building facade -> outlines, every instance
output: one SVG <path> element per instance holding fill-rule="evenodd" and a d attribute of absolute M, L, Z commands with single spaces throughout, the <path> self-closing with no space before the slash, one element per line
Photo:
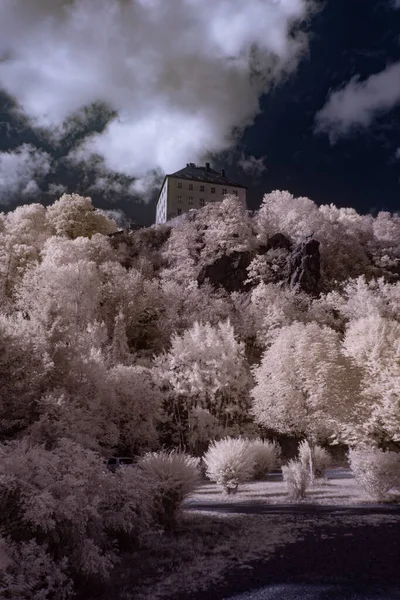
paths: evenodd
<path fill-rule="evenodd" d="M 156 224 L 165 223 L 170 220 L 193 209 L 199 209 L 209 203 L 223 200 L 225 195 L 230 194 L 237 196 L 246 208 L 246 187 L 229 179 L 223 170 L 219 172 L 211 168 L 209 162 L 204 166 L 197 166 L 193 163 L 188 163 L 184 169 L 165 176 L 158 198 L 156 208 Z"/>

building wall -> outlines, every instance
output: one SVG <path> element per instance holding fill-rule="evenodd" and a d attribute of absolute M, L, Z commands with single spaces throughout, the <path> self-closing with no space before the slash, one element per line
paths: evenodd
<path fill-rule="evenodd" d="M 167 222 L 167 203 L 168 177 L 165 181 L 158 200 L 156 208 L 156 224 L 163 223 Z"/>
<path fill-rule="evenodd" d="M 246 209 L 246 189 L 230 185 L 209 183 L 194 181 L 172 177 L 167 177 L 159 198 L 157 205 L 156 223 L 163 223 L 179 215 L 187 212 L 191 209 L 198 209 L 206 204 L 223 200 L 226 194 L 230 194 L 237 195 Z"/>

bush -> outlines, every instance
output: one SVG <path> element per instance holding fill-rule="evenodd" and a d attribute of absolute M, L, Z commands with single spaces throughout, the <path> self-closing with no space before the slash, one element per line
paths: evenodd
<path fill-rule="evenodd" d="M 74 596 L 72 582 L 66 574 L 67 568 L 67 562 L 65 558 L 57 564 L 49 555 L 45 549 L 32 540 L 28 542 L 18 544 L 9 539 L 0 537 L 0 597 L 18 600 L 34 599 L 41 600 L 52 600 L 56 598 L 60 600 L 67 600 Z"/>
<path fill-rule="evenodd" d="M 155 498 L 154 503 L 154 514 L 157 521 L 160 525 L 166 529 L 171 529 L 175 524 L 178 511 L 185 497 L 193 491 L 199 480 L 199 459 L 195 458 L 183 453 L 161 451 L 148 453 L 139 461 L 138 466 L 146 477 L 148 482 L 154 487 Z"/>
<path fill-rule="evenodd" d="M 134 469 L 117 477 L 107 471 L 101 457 L 69 440 L 61 439 L 51 452 L 40 446 L 29 446 L 26 441 L 0 446 L 0 529 L 5 537 L 19 543 L 36 543 L 43 547 L 53 561 L 58 564 L 64 557 L 68 560 L 68 574 L 78 586 L 84 582 L 106 580 L 117 559 L 115 540 L 126 535 L 138 542 L 151 525 L 152 489 L 141 473 Z"/>
<path fill-rule="evenodd" d="M 286 484 L 288 495 L 291 499 L 299 500 L 304 498 L 310 478 L 309 469 L 299 460 L 290 460 L 286 466 L 282 466 L 283 479 Z"/>
<path fill-rule="evenodd" d="M 372 498 L 378 500 L 383 500 L 387 498 L 389 491 L 393 488 L 400 488 L 400 454 L 395 452 L 385 452 L 376 448 L 371 448 L 366 447 L 362 448 L 349 450 L 350 465 L 356 480 L 359 484 L 368 494 Z"/>
<path fill-rule="evenodd" d="M 314 477 L 319 478 L 323 478 L 325 471 L 331 463 L 331 457 L 327 450 L 316 444 L 313 448 L 313 471 Z M 309 471 L 310 467 L 310 448 L 308 442 L 304 440 L 299 444 L 298 453 L 298 457 L 300 461 Z"/>
<path fill-rule="evenodd" d="M 237 492 L 239 484 L 252 479 L 254 472 L 254 454 L 251 448 L 251 441 L 240 438 L 238 439 L 227 437 L 221 440 L 212 442 L 209 447 L 203 458 L 206 465 L 206 473 L 209 478 L 222 486 L 224 491 L 229 494 Z"/>
<path fill-rule="evenodd" d="M 275 442 L 263 441 L 262 439 L 259 438 L 249 441 L 249 449 L 253 456 L 253 479 L 261 479 L 267 475 L 271 471 L 280 465 L 281 447 Z"/>

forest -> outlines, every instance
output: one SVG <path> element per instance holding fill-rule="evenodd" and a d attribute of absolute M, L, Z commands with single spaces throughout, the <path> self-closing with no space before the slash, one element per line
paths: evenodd
<path fill-rule="evenodd" d="M 296 197 L 284 190 L 266 194 L 258 211 L 248 213 L 234 196 L 188 213 L 168 223 L 132 231 L 122 230 L 106 213 L 94 208 L 90 198 L 66 194 L 49 206 L 30 204 L 0 215 L 0 595 L 6 599 L 65 600 L 110 577 L 123 552 L 140 552 L 142 542 L 152 531 L 174 531 L 182 501 L 204 475 L 221 485 L 221 493 L 235 493 L 241 483 L 280 464 L 293 497 L 301 498 L 330 448 L 348 448 L 352 469 L 377 498 L 400 484 L 400 215 L 383 212 L 372 215 Z M 112 473 L 105 463 L 112 456 L 132 457 L 135 465 Z M 297 459 L 290 451 L 300 443 Z"/>

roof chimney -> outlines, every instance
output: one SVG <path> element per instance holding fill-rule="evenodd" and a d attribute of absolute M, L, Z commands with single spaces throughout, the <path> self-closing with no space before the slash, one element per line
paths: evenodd
<path fill-rule="evenodd" d="M 190 163 L 188 163 L 187 162 L 186 167 L 189 167 L 190 165 Z"/>
<path fill-rule="evenodd" d="M 206 165 L 206 170 L 209 171 L 210 171 L 210 163 L 207 162 Z"/>
<path fill-rule="evenodd" d="M 225 171 L 223 168 L 221 171 L 221 176 L 224 177 L 225 177 Z"/>

